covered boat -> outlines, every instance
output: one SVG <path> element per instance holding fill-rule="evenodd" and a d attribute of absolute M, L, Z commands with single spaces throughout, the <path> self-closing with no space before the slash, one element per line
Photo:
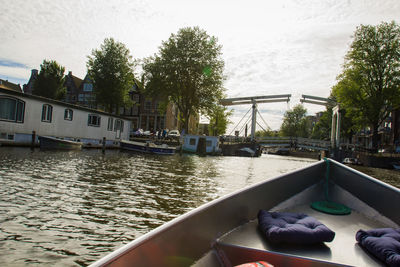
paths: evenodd
<path fill-rule="evenodd" d="M 188 135 L 188 134 L 183 137 L 182 151 L 186 153 L 194 153 L 202 155 L 209 154 L 218 154 L 222 151 L 221 150 L 219 146 L 219 137 L 215 136 L 195 135 Z"/>
<path fill-rule="evenodd" d="M 333 160 L 325 160 L 313 164 L 305 168 L 265 181 L 210 202 L 187 213 L 144 235 L 97 261 L 91 266 L 233 266 L 256 261 L 265 261 L 275 266 L 386 266 L 379 254 L 372 253 L 364 244 L 367 240 L 394 235 L 398 230 L 400 222 L 400 190 L 357 171 Z M 325 230 L 322 242 L 313 243 L 301 233 L 276 236 L 270 239 L 271 235 L 265 233 L 265 214 L 275 219 L 294 215 L 295 221 L 285 225 L 290 227 L 307 217 L 311 217 L 319 223 L 312 222 L 306 230 L 313 231 L 323 224 L 329 231 Z M 390 257 L 396 257 L 396 245 L 381 242 L 383 247 L 381 251 L 391 251 Z M 276 243 L 275 240 L 286 240 L 297 241 L 293 243 Z M 389 234 L 381 234 L 382 229 L 388 230 Z"/>
<path fill-rule="evenodd" d="M 164 144 L 158 145 L 152 142 L 145 142 L 147 143 L 133 141 L 121 140 L 120 143 L 120 148 L 122 149 L 139 152 L 146 153 L 158 154 L 163 155 L 172 155 L 175 153 L 176 149 L 175 147 L 171 147 L 166 144 Z"/>
<path fill-rule="evenodd" d="M 68 140 L 54 137 L 46 136 L 39 136 L 38 139 L 39 139 L 40 149 L 46 149 L 67 150 L 78 150 L 82 149 L 82 144 L 84 143 L 71 140 Z"/>

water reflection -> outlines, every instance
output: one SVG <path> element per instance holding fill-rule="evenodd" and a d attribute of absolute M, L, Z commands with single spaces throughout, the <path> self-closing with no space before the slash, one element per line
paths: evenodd
<path fill-rule="evenodd" d="M 24 265 L 28 264 L 77 266 L 86 265 L 169 220 L 215 198 L 278 174 L 308 165 L 312 160 L 296 160 L 279 157 L 244 158 L 228 157 L 199 157 L 192 155 L 158 156 L 109 151 L 104 155 L 98 150 L 88 150 L 73 152 L 28 150 L 24 148 L 10 148 L 0 147 L 0 154 L 0 247 L 0 261 L 5 265 Z"/>

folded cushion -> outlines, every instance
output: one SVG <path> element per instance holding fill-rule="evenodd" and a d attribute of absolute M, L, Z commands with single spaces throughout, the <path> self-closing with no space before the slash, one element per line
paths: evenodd
<path fill-rule="evenodd" d="M 259 227 L 269 241 L 277 243 L 311 244 L 326 242 L 330 242 L 334 239 L 335 233 L 316 219 L 305 214 L 280 212 L 270 212 L 263 210 L 259 210 L 258 217 Z"/>
<path fill-rule="evenodd" d="M 366 231 L 360 229 L 356 234 L 356 239 L 362 247 L 363 247 L 372 254 L 386 263 L 390 266 L 400 266 L 400 229 L 395 230 L 391 228 L 380 228 Z"/>

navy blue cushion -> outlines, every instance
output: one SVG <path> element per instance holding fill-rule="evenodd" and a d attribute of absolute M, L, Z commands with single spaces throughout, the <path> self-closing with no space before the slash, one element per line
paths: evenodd
<path fill-rule="evenodd" d="M 326 242 L 330 242 L 335 238 L 335 233 L 316 219 L 305 214 L 280 212 L 270 212 L 263 210 L 259 210 L 258 217 L 259 227 L 269 241 L 277 243 L 309 244 L 312 244 Z"/>
<path fill-rule="evenodd" d="M 366 231 L 360 229 L 356 234 L 356 239 L 362 247 L 363 247 L 378 258 L 385 262 L 390 266 L 400 266 L 400 229 L 395 230 L 391 228 L 380 228 Z"/>

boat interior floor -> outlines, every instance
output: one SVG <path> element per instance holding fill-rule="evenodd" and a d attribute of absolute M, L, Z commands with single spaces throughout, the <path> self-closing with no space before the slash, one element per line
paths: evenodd
<path fill-rule="evenodd" d="M 386 227 L 382 223 L 366 217 L 362 214 L 354 211 L 349 215 L 342 216 L 325 214 L 314 210 L 307 205 L 302 205 L 283 211 L 288 212 L 305 213 L 315 218 L 327 226 L 336 233 L 333 242 L 314 245 L 302 245 L 272 244 L 268 242 L 259 229 L 257 220 L 251 221 L 245 224 L 219 239 L 217 243 L 217 247 L 220 251 L 224 251 L 226 257 L 231 262 L 241 254 L 234 250 L 238 249 L 244 254 L 244 249 L 257 254 L 256 251 L 263 251 L 268 252 L 264 261 L 270 259 L 284 255 L 293 256 L 294 260 L 309 259 L 311 264 L 313 262 L 318 266 L 324 265 L 329 266 L 334 265 L 367 266 L 385 266 L 380 261 L 373 256 L 369 254 L 358 245 L 355 239 L 356 232 L 360 229 L 368 229 Z M 237 261 L 242 261 L 242 259 L 237 259 Z M 282 262 L 281 258 L 278 262 Z M 229 253 L 233 255 L 226 255 Z"/>
<path fill-rule="evenodd" d="M 385 264 L 362 248 L 356 241 L 356 234 L 359 229 L 367 230 L 386 227 L 399 228 L 398 225 L 347 191 L 337 185 L 332 186 L 330 190 L 330 200 L 336 202 L 344 204 L 353 210 L 349 215 L 333 215 L 317 211 L 311 208 L 311 203 L 322 198 L 322 183 L 314 185 L 273 207 L 265 210 L 280 212 L 286 212 L 303 213 L 313 217 L 335 232 L 335 237 L 333 241 L 320 244 L 312 245 L 274 244 L 267 240 L 263 233 L 259 230 L 257 218 L 252 219 L 224 234 L 215 240 L 212 250 L 193 266 L 233 266 L 249 262 L 260 261 L 266 261 L 275 266 L 385 266 Z"/>

